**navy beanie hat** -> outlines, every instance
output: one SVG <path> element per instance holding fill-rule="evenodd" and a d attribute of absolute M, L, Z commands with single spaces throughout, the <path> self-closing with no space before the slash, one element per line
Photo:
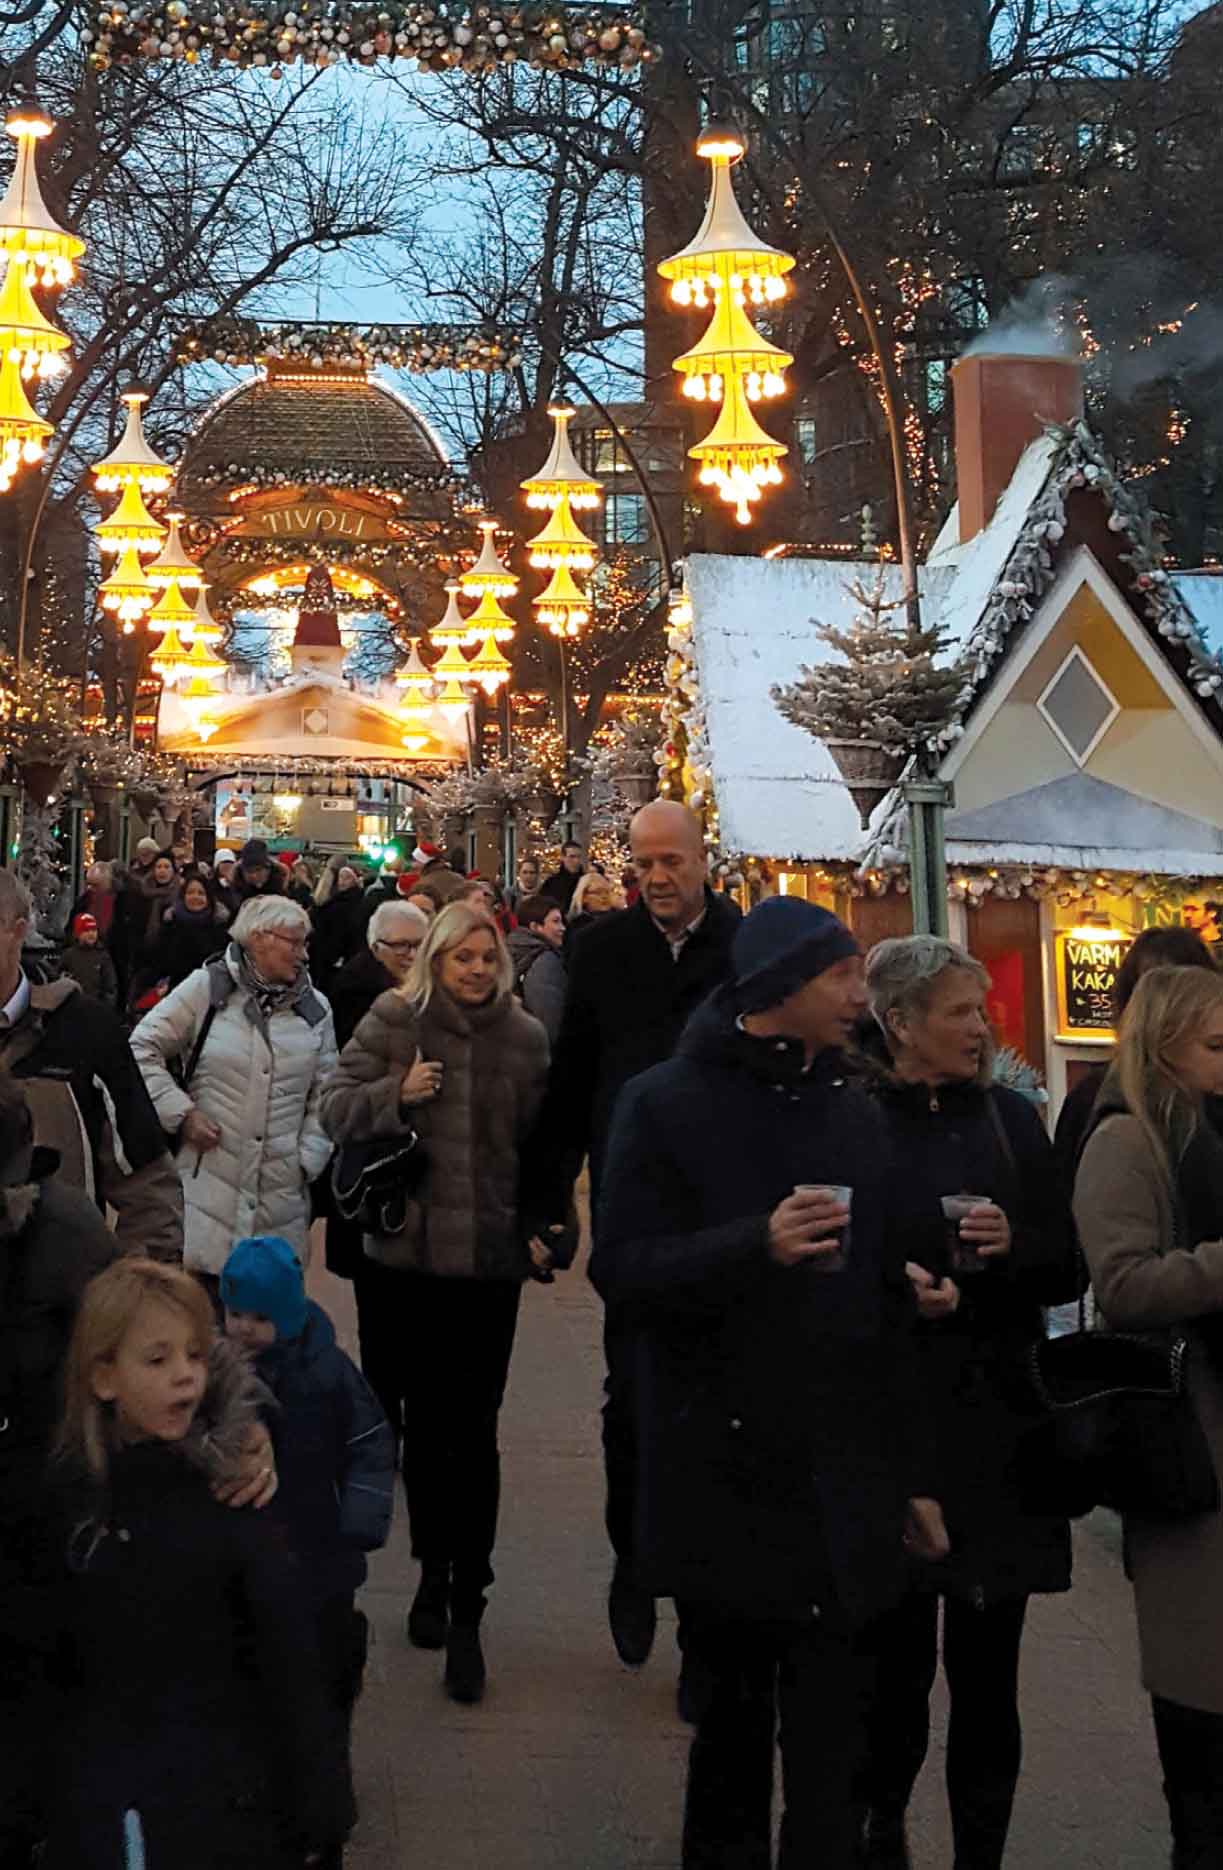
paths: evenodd
<path fill-rule="evenodd" d="M 306 1323 L 307 1305 L 302 1267 L 288 1241 L 278 1236 L 257 1236 L 240 1239 L 234 1246 L 220 1275 L 220 1294 L 226 1309 L 260 1314 L 275 1323 L 278 1341 L 299 1337 Z"/>
<path fill-rule="evenodd" d="M 860 952 L 856 939 L 843 922 L 830 911 L 797 897 L 778 896 L 765 899 L 742 921 L 732 943 L 733 984 L 740 1013 L 761 1012 L 780 1003 L 812 979 L 840 961 Z"/>

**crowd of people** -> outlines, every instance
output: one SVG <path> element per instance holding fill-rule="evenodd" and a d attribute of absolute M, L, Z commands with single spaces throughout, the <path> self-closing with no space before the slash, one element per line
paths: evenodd
<path fill-rule="evenodd" d="M 139 847 L 128 873 L 92 866 L 57 977 L 40 979 L 26 952 L 30 899 L 9 870 L 0 880 L 0 1870 L 206 1870 L 339 1864 L 355 1815 L 349 1743 L 367 1641 L 357 1595 L 401 1478 L 417 1575 L 406 1640 L 441 1655 L 445 1693 L 465 1705 L 482 1699 L 501 1483 L 497 1427 L 526 1283 L 549 1284 L 575 1260 L 583 1169 L 591 1204 L 590 1275 L 605 1305 L 608 1629 L 622 1663 L 640 1667 L 656 1643 L 658 1598 L 677 1603 L 679 1712 L 694 1727 L 683 1807 L 683 1870 L 766 1870 L 774 1860 L 774 1747 L 781 1753 L 780 1870 L 906 1870 L 906 1810 L 929 1748 L 929 1702 L 941 1655 L 950 1701 L 945 1774 L 957 1870 L 1000 1870 L 1021 1766 L 1020 1659 L 1029 1599 L 1072 1589 L 1070 1520 L 1031 1484 L 1032 1358 L 1054 1309 L 1092 1289 L 1101 1326 L 1187 1340 L 1188 1397 L 1217 1475 L 1223 1461 L 1223 974 L 1189 931 L 1153 929 L 1134 942 L 1119 984 L 1116 1056 L 1066 1103 L 1055 1142 L 1033 1102 L 997 1081 L 984 966 L 948 940 L 916 935 L 861 950 L 835 914 L 795 897 L 768 898 L 747 915 L 710 885 L 700 823 L 678 803 L 656 800 L 633 819 L 631 871 L 613 882 L 570 843 L 549 877 L 529 857 L 510 891 L 424 843 L 365 883 L 352 862 L 281 864 L 257 841 L 209 868 Z M 1177 1870 L 1220 1870 L 1223 1853 L 1223 1512 L 1127 1519 L 1125 1539 Z M 353 1281 L 360 1370 L 304 1284 L 317 1222 L 330 1271 Z"/>

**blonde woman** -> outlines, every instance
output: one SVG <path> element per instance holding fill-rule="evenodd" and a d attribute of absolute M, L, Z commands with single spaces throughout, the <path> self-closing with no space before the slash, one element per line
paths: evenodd
<path fill-rule="evenodd" d="M 401 1233 L 366 1237 L 365 1252 L 378 1267 L 383 1327 L 398 1359 L 403 1472 L 413 1547 L 423 1572 L 407 1628 L 418 1648 L 447 1648 L 446 1687 L 456 1701 L 480 1700 L 486 1677 L 479 1632 L 491 1570 L 499 1496 L 498 1418 L 513 1345 L 522 1281 L 549 1258 L 523 1214 L 519 1156 L 542 1099 L 548 1063 L 547 1035 L 512 993 L 512 968 L 504 940 L 482 906 L 458 901 L 443 909 L 428 931 L 405 985 L 382 994 L 350 1038 L 323 1101 L 323 1124 L 338 1143 L 419 1133 L 428 1166 Z"/>
<path fill-rule="evenodd" d="M 580 878 L 567 915 L 564 946 L 566 958 L 571 954 L 573 945 L 589 927 L 624 906 L 622 893 L 612 881 L 600 872 L 591 869 Z"/>
<path fill-rule="evenodd" d="M 1223 979 L 1197 968 L 1159 967 L 1142 977 L 1123 1018 L 1116 1062 L 1101 1092 L 1092 1133 L 1083 1151 L 1073 1196 L 1075 1216 L 1103 1321 L 1120 1331 L 1184 1328 L 1191 1345 L 1189 1387 L 1219 1474 L 1223 1477 L 1223 1143 L 1216 1128 L 1223 1089 Z M 1216 1512 L 1176 1523 L 1130 1519 L 1127 1530 L 1145 1686 L 1150 1693 L 1178 1870 L 1205 1870 L 1223 1863 L 1223 1515 Z"/>

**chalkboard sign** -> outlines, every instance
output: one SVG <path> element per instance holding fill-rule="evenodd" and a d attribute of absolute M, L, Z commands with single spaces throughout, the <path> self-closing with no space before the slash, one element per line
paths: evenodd
<path fill-rule="evenodd" d="M 1132 943 L 1132 937 L 1113 930 L 1075 929 L 1058 936 L 1058 979 L 1060 1026 L 1064 1033 L 1101 1036 L 1112 1034 L 1114 1015 L 1114 992 L 1117 975 Z"/>

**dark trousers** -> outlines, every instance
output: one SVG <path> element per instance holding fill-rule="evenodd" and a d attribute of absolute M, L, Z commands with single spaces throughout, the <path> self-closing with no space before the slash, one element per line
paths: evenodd
<path fill-rule="evenodd" d="M 484 1608 L 484 1590 L 494 1580 L 490 1560 L 495 1540 L 500 1492 L 498 1417 L 508 1376 L 521 1293 L 519 1282 L 441 1277 L 377 1267 L 378 1278 L 365 1291 L 376 1298 L 378 1316 L 372 1371 L 367 1363 L 363 1325 L 362 1367 L 384 1406 L 393 1387 L 402 1400 L 401 1460 L 414 1555 L 426 1566 L 449 1569 L 451 1577 L 451 1617 L 457 1622 L 477 1622 Z"/>
<path fill-rule="evenodd" d="M 401 1448 L 403 1429 L 403 1371 L 399 1311 L 401 1295 L 400 1281 L 409 1276 L 385 1267 L 363 1256 L 350 1263 L 357 1317 L 361 1370 L 378 1400 L 394 1435 L 397 1452 Z M 328 1219 L 329 1235 L 333 1223 Z"/>
<path fill-rule="evenodd" d="M 341 1767 L 349 1806 L 348 1827 L 356 1821 L 356 1805 L 351 1776 L 351 1733 L 353 1710 L 362 1686 L 368 1646 L 368 1624 L 365 1615 L 356 1609 L 352 1592 L 325 1600 L 318 1609 L 316 1625 L 326 1707 L 328 1743 Z"/>
<path fill-rule="evenodd" d="M 1174 1844 L 1173 1870 L 1217 1870 L 1223 1863 L 1223 1715 L 1200 1711 L 1153 1695 L 1152 1709 Z"/>
<path fill-rule="evenodd" d="M 852 1870 L 860 1824 L 854 1805 L 854 1780 L 861 1753 L 861 1724 L 868 1666 L 849 1639 L 815 1619 L 780 1623 L 724 1618 L 686 1600 L 681 1605 L 689 1654 L 708 1676 L 709 1694 L 690 1750 L 683 1829 L 682 1870 L 770 1870 L 775 1732 L 780 1745 L 784 1802 L 777 1870 Z"/>
<path fill-rule="evenodd" d="M 950 1698 L 946 1777 L 955 1848 L 955 1870 L 997 1870 L 1002 1863 L 1022 1752 L 1018 1699 L 1018 1661 L 1028 1598 L 1006 1599 L 980 1609 L 950 1596 L 944 1601 L 943 1660 Z M 937 1670 L 939 1598 L 935 1593 L 912 1592 L 872 1628 L 869 1642 L 875 1657 L 875 1685 L 868 1716 L 863 1802 L 887 1817 L 901 1818 L 926 1756 L 929 1739 L 929 1697 Z"/>
<path fill-rule="evenodd" d="M 620 1316 L 608 1309 L 604 1321 L 604 1345 L 606 1368 L 602 1429 L 606 1486 L 605 1518 L 608 1537 L 617 1560 L 631 1566 L 634 1548 L 633 1526 L 637 1480 L 637 1440 L 632 1385 L 634 1355 L 631 1335 Z"/>

